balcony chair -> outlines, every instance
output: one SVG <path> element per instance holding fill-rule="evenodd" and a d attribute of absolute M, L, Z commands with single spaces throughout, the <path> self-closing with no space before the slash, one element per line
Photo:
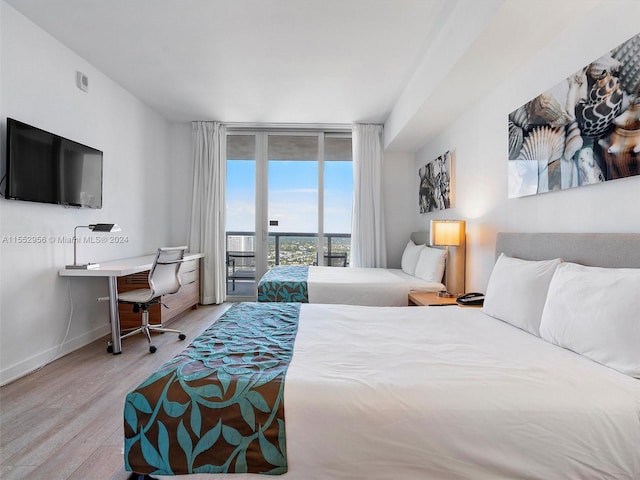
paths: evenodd
<path fill-rule="evenodd" d="M 331 267 L 347 267 L 347 254 L 343 252 L 339 252 L 341 253 L 324 254 L 325 265 Z M 318 262 L 314 260 L 313 265 L 317 267 Z"/>
<path fill-rule="evenodd" d="M 236 286 L 236 280 L 255 280 L 256 273 L 255 266 L 255 252 L 251 251 L 227 251 L 227 260 L 226 258 L 227 267 L 226 271 L 227 277 L 227 291 L 231 280 L 231 290 L 235 292 Z"/>
<path fill-rule="evenodd" d="M 324 255 L 326 264 L 329 266 L 336 266 L 347 267 L 347 253 L 333 253 Z"/>
<path fill-rule="evenodd" d="M 177 292 L 181 285 L 179 272 L 187 246 L 159 248 L 148 277 L 149 288 L 138 289 L 118 294 L 118 302 L 133 305 L 133 311 L 138 312 L 142 309 L 142 321 L 141 326 L 129 331 L 120 337 L 124 339 L 142 332 L 146 335 L 149 345 L 149 352 L 154 353 L 156 349 L 152 342 L 151 332 L 170 333 L 177 333 L 180 340 L 184 340 L 186 336 L 176 329 L 163 328 L 161 324 L 157 325 L 149 325 L 149 317 L 148 306 L 158 303 L 162 305 L 161 299 L 163 295 Z"/>

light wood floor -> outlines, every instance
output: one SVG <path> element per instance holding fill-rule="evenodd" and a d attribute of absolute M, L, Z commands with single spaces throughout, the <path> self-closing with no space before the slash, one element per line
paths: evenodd
<path fill-rule="evenodd" d="M 124 398 L 160 365 L 177 354 L 226 310 L 231 304 L 216 306 L 202 306 L 185 314 L 169 325 L 173 328 L 180 328 L 187 336 L 186 341 L 179 341 L 176 334 L 153 335 L 154 343 L 158 348 L 157 353 L 149 354 L 146 338 L 140 334 L 124 340 L 122 355 L 113 355 L 106 352 L 106 337 L 51 363 L 38 371 L 0 388 L 0 479 L 5 480 L 41 479 L 54 480 L 126 480 L 130 474 L 124 470 L 123 451 L 123 418 Z M 196 474 L 190 480 L 210 478 Z"/>

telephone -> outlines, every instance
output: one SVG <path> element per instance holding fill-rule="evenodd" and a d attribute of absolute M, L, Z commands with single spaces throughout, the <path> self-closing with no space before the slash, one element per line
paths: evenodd
<path fill-rule="evenodd" d="M 483 305 L 484 299 L 485 297 L 483 293 L 475 292 L 472 292 L 462 295 L 455 300 L 459 305 L 466 306 L 479 306 Z"/>

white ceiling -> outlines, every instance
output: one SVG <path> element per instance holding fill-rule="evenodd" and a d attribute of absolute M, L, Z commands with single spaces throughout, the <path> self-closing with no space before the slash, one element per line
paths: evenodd
<path fill-rule="evenodd" d="M 448 101 L 444 118 L 442 110 L 448 84 L 455 85 L 457 102 L 465 105 L 480 98 L 492 84 L 492 75 L 479 75 L 479 68 L 496 76 L 515 68 L 528 54 L 552 39 L 565 19 L 575 20 L 574 6 L 585 13 L 603 0 L 327 0 L 4 0 L 13 7 L 171 121 L 211 120 L 254 123 L 385 123 L 387 148 L 414 152 L 427 138 L 460 112 Z M 505 50 L 505 34 L 517 32 Z"/>

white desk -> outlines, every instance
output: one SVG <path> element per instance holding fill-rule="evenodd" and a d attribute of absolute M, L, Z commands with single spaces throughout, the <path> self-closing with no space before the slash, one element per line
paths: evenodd
<path fill-rule="evenodd" d="M 63 269 L 59 271 L 59 276 L 88 277 L 107 277 L 109 289 L 109 312 L 111 327 L 113 354 L 117 354 L 121 353 L 120 325 L 119 319 L 117 293 L 117 278 L 123 276 L 146 271 L 151 269 L 156 255 L 151 254 L 143 256 L 115 260 L 104 262 L 100 262 L 99 267 L 94 269 Z M 185 255 L 183 260 L 188 261 L 204 257 L 204 254 L 197 253 Z"/>

